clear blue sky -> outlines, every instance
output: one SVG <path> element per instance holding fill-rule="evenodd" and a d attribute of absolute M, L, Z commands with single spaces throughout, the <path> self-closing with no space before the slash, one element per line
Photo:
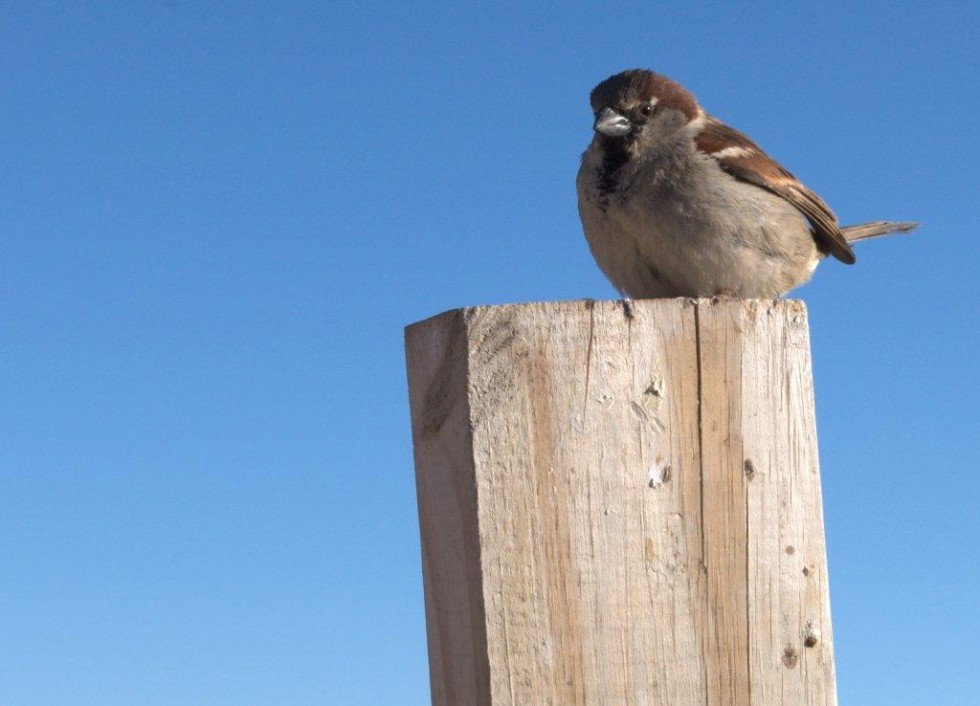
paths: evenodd
<path fill-rule="evenodd" d="M 601 3 L 490 3 L 214 2 L 75 3 L 14 0 L 0 8 L 0 697 L 3 706 L 426 704 L 428 688 L 418 536 L 401 327 L 446 309 L 475 304 L 615 296 L 591 260 L 578 223 L 573 184 L 579 156 L 591 135 L 587 91 L 610 73 L 633 66 L 653 67 L 689 85 L 710 112 L 744 130 L 827 199 L 846 223 L 888 217 L 923 221 L 919 234 L 860 245 L 856 267 L 827 262 L 800 295 L 810 307 L 841 704 L 974 704 L 980 659 L 977 317 L 980 19 L 978 3 L 841 2 L 829 11 L 795 4 Z"/>

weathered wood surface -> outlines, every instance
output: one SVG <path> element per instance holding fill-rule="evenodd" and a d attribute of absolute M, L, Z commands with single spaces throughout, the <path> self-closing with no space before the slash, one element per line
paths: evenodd
<path fill-rule="evenodd" d="M 439 704 L 827 705 L 836 703 L 830 618 L 806 314 L 801 302 L 676 300 L 633 301 L 631 318 L 619 302 L 571 302 L 472 308 L 450 312 L 409 327 L 406 332 L 433 702 Z"/>

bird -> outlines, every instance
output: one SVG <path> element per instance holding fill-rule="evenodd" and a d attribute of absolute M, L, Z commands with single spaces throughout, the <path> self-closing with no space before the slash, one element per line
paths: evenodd
<path fill-rule="evenodd" d="M 819 262 L 829 255 L 848 265 L 856 261 L 852 243 L 883 235 L 911 231 L 918 222 L 877 221 L 842 227 L 830 207 L 747 136 L 705 112 L 693 94 L 671 78 L 646 69 L 629 69 L 605 79 L 590 92 L 594 135 L 582 157 L 576 181 L 579 212 L 586 240 L 600 269 L 623 296 L 631 299 L 684 297 L 777 298 L 810 280 Z"/>

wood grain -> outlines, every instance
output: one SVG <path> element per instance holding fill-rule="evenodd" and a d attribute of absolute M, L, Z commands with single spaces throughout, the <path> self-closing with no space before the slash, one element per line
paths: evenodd
<path fill-rule="evenodd" d="M 633 301 L 629 316 L 620 302 L 571 302 L 476 308 L 454 311 L 409 327 L 406 331 L 433 704 L 835 704 L 830 621 L 805 312 L 798 302 L 678 300 Z"/>

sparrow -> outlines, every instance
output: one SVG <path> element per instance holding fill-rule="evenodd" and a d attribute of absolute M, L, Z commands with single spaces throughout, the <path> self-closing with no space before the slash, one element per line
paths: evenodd
<path fill-rule="evenodd" d="M 650 70 L 630 69 L 600 82 L 590 94 L 594 135 L 582 158 L 576 181 L 579 211 L 586 238 L 598 266 L 623 296 L 634 298 L 731 296 L 745 298 L 775 298 L 808 281 L 820 261 L 829 255 L 849 265 L 856 261 L 851 243 L 886 234 L 911 231 L 918 223 L 879 221 L 843 227 L 824 201 L 768 155 L 748 137 L 705 112 L 693 95 L 678 83 Z"/>

